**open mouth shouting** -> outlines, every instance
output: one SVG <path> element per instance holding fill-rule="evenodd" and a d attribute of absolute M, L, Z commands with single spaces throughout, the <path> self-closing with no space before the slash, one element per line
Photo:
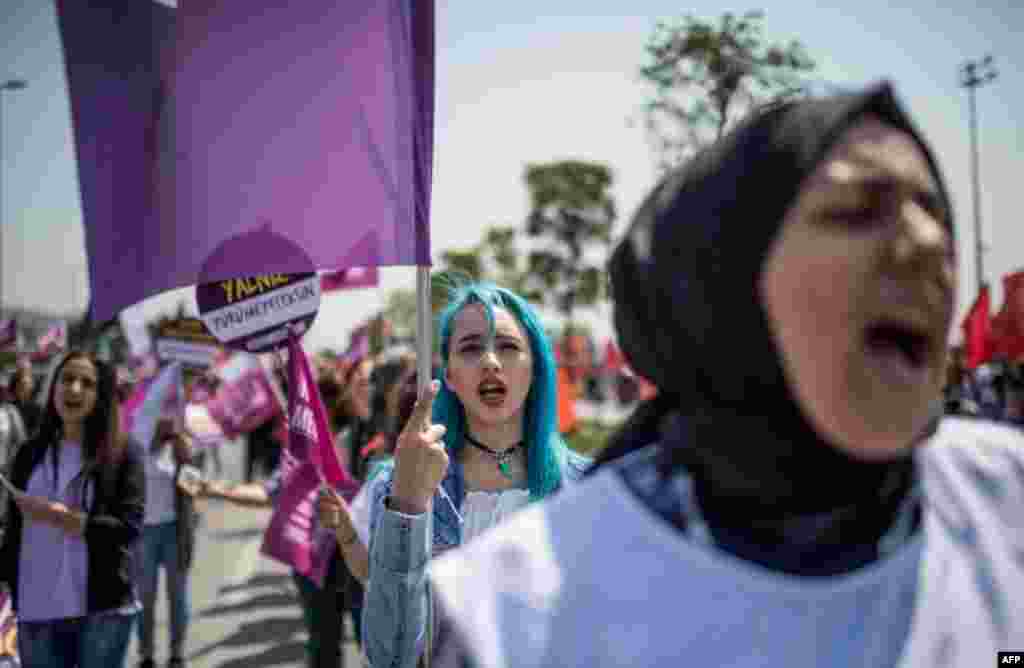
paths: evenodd
<path fill-rule="evenodd" d="M 482 403 L 487 406 L 493 408 L 501 407 L 504 402 L 508 392 L 507 386 L 501 380 L 495 379 L 487 379 L 480 383 L 478 387 L 478 394 Z"/>
<path fill-rule="evenodd" d="M 926 382 L 930 377 L 941 343 L 935 334 L 937 328 L 928 326 L 925 319 L 902 316 L 880 318 L 871 322 L 865 329 L 863 335 L 864 346 L 869 358 L 885 380 L 891 384 L 908 386 Z"/>
<path fill-rule="evenodd" d="M 71 415 L 79 415 L 84 411 L 85 403 L 83 399 L 77 398 L 65 398 L 63 404 L 65 413 Z"/>

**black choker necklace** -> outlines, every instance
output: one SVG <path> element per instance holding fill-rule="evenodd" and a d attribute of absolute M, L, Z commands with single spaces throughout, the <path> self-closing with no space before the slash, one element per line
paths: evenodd
<path fill-rule="evenodd" d="M 515 451 L 523 445 L 523 440 L 502 451 L 495 450 L 481 443 L 474 438 L 467 431 L 464 434 L 465 439 L 473 446 L 489 454 L 495 459 L 500 472 L 507 478 L 511 480 L 512 476 L 509 470 L 509 464 L 513 456 Z"/>

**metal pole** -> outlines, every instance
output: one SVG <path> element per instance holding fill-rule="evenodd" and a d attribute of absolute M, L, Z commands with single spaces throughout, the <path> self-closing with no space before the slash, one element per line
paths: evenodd
<path fill-rule="evenodd" d="M 9 91 L 15 91 L 24 89 L 27 85 L 26 80 L 16 79 L 9 79 L 0 84 L 0 191 L 2 191 L 2 174 L 4 162 L 3 160 L 2 143 L 3 125 L 2 121 L 3 93 Z M 0 314 L 4 304 L 3 281 L 3 246 L 2 240 L 3 234 L 3 201 L 0 196 Z"/>
<path fill-rule="evenodd" d="M 967 89 L 969 106 L 969 126 L 971 149 L 972 194 L 975 237 L 976 293 L 980 295 L 982 287 L 986 284 L 983 266 L 984 247 L 980 195 L 980 165 L 978 141 L 978 128 L 976 102 L 976 88 L 995 79 L 997 74 L 992 64 L 992 56 L 987 56 L 979 62 L 968 61 L 961 68 L 961 85 Z"/>
<path fill-rule="evenodd" d="M 977 295 L 980 294 L 984 284 L 983 261 L 984 248 L 979 195 L 980 189 L 977 129 L 975 85 L 968 88 L 969 106 L 969 123 L 971 148 L 972 200 L 975 236 L 975 254 Z"/>
<path fill-rule="evenodd" d="M 433 329 L 431 303 L 430 276 L 431 268 L 427 266 L 417 266 L 417 315 L 416 338 L 417 358 L 418 388 L 421 394 L 432 380 L 432 337 Z"/>

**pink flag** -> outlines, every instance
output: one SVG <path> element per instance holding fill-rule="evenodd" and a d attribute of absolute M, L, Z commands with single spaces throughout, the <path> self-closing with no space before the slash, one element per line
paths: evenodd
<path fill-rule="evenodd" d="M 370 341 L 367 329 L 364 328 L 354 333 L 351 338 L 349 347 L 343 355 L 343 359 L 350 364 L 356 360 L 367 357 L 370 351 Z"/>
<path fill-rule="evenodd" d="M 173 362 L 162 370 L 151 382 L 138 383 L 135 390 L 122 405 L 122 425 L 142 447 L 149 447 L 155 434 L 158 421 L 163 417 L 175 418 L 179 425 L 183 423 L 185 406 L 182 382 L 182 367 L 180 363 Z"/>
<path fill-rule="evenodd" d="M 211 416 L 206 406 L 196 403 L 188 403 L 185 408 L 185 427 L 194 439 L 195 446 L 204 447 L 215 447 L 219 445 L 225 440 L 226 436 L 220 426 Z"/>
<path fill-rule="evenodd" d="M 340 491 L 345 498 L 351 499 L 358 490 L 358 482 L 341 466 L 328 425 L 326 412 L 313 378 L 308 360 L 294 333 L 289 340 L 289 421 L 288 446 L 282 454 L 282 486 L 269 524 L 264 535 L 261 553 L 287 564 L 321 586 L 334 548 L 333 531 L 319 528 L 315 520 L 317 500 L 321 486 L 327 484 Z"/>
<path fill-rule="evenodd" d="M 282 407 L 279 403 L 265 369 L 256 356 L 244 353 L 236 353 L 218 363 L 217 372 L 222 381 L 214 396 L 206 402 L 207 411 L 230 439 L 252 430 L 281 413 Z"/>
<path fill-rule="evenodd" d="M 37 342 L 37 350 L 32 356 L 35 361 L 46 359 L 64 350 L 67 344 L 67 326 L 66 322 L 61 321 L 52 324 L 40 337 Z"/>
<path fill-rule="evenodd" d="M 326 273 L 321 276 L 321 293 L 324 293 L 377 286 L 379 281 L 379 272 L 377 267 L 354 267 Z"/>
<path fill-rule="evenodd" d="M 17 340 L 17 330 L 15 320 L 11 318 L 0 319 L 0 349 L 4 349 L 15 344 Z"/>

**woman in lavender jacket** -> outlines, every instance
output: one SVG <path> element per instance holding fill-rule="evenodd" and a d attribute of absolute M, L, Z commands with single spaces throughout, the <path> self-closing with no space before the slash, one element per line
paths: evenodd
<path fill-rule="evenodd" d="M 7 536 L 0 552 L 0 573 L 10 588 L 18 623 L 18 648 L 23 668 L 74 666 L 81 668 L 107 668 L 123 664 L 134 618 L 140 607 L 134 584 L 133 545 L 141 534 L 145 502 L 145 480 L 141 452 L 120 433 L 113 368 L 85 352 L 70 352 L 57 367 L 38 434 L 18 451 L 11 470 L 11 481 L 18 490 L 9 503 Z"/>

